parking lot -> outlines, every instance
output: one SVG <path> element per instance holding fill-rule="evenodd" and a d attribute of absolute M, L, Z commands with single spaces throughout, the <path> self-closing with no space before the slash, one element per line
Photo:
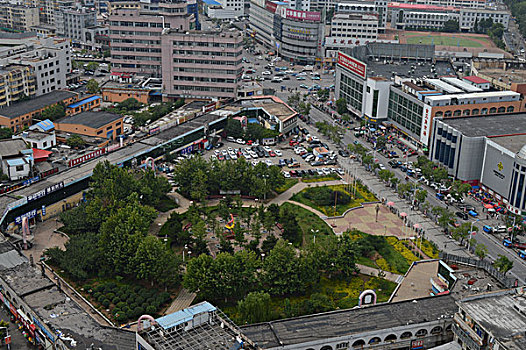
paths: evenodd
<path fill-rule="evenodd" d="M 305 135 L 302 142 L 289 142 L 290 138 L 276 145 L 268 146 L 250 144 L 226 140 L 221 147 L 208 151 L 204 156 L 213 159 L 217 159 L 220 161 L 231 161 L 239 158 L 243 158 L 248 162 L 255 166 L 259 163 L 263 163 L 269 166 L 275 165 L 280 167 L 283 173 L 286 178 L 297 177 L 327 176 L 333 173 L 340 175 L 344 174 L 343 170 L 337 166 L 337 155 L 336 151 L 330 150 L 328 145 L 320 143 L 317 137 L 313 135 L 311 137 L 315 144 L 307 142 Z M 327 152 L 322 156 L 316 155 L 312 152 L 313 148 L 324 148 Z"/>

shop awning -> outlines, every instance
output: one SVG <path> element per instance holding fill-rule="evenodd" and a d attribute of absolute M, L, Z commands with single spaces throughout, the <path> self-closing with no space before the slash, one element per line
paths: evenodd
<path fill-rule="evenodd" d="M 485 205 L 484 203 L 484 207 L 487 209 L 493 209 L 494 207 L 494 205 L 486 203 Z"/>
<path fill-rule="evenodd" d="M 35 148 L 33 148 L 33 155 L 35 162 L 38 162 L 47 160 L 47 159 L 52 152 Z"/>

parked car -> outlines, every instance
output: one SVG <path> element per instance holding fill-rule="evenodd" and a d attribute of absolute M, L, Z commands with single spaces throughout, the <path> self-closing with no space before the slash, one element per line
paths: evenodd
<path fill-rule="evenodd" d="M 457 216 L 462 219 L 465 220 L 469 219 L 468 218 L 468 214 L 467 213 L 458 211 L 457 213 L 456 211 L 456 216 Z"/>

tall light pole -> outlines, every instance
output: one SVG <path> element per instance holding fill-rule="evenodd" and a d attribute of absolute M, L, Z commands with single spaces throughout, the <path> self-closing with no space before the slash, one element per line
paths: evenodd
<path fill-rule="evenodd" d="M 311 229 L 311 231 L 313 234 L 313 244 L 317 243 L 316 242 L 316 235 L 319 231 L 319 229 L 313 230 L 315 229 Z"/>
<path fill-rule="evenodd" d="M 477 219 L 471 222 L 471 223 L 469 235 L 468 242 L 468 254 L 470 250 L 470 242 L 473 231 L 473 225 L 477 222 L 481 220 L 479 219 Z"/>

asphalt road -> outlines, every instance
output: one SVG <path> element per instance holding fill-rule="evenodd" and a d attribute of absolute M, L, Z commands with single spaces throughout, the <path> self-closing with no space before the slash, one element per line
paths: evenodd
<path fill-rule="evenodd" d="M 466 198 L 466 203 L 474 206 L 479 214 L 480 220 L 473 225 L 480 229 L 473 237 L 480 243 L 484 244 L 488 249 L 488 255 L 486 260 L 492 261 L 498 258 L 498 255 L 504 255 L 513 261 L 514 266 L 507 276 L 518 278 L 520 282 L 525 283 L 526 277 L 526 261 L 519 258 L 517 254 L 512 250 L 503 246 L 501 238 L 491 234 L 488 234 L 482 231 L 482 226 L 486 225 L 495 226 L 503 223 L 500 221 L 493 219 L 486 220 L 486 216 L 483 213 L 481 202 L 477 202 L 470 198 Z M 427 235 L 442 249 L 457 255 L 466 255 L 468 250 L 461 246 L 455 241 L 450 239 L 429 219 L 416 212 L 407 211 L 409 220 L 419 224 L 428 229 Z M 392 169 L 388 164 L 388 159 L 381 154 L 377 153 L 376 157 L 381 164 L 385 165 L 387 169 L 393 171 L 396 177 L 400 179 L 401 183 L 405 182 L 405 178 L 406 174 L 399 169 Z M 342 143 L 346 145 L 357 140 L 366 147 L 372 150 L 372 146 L 362 138 L 356 138 L 352 132 L 349 131 L 345 133 Z M 437 206 L 446 207 L 446 204 L 436 198 L 434 190 L 427 186 L 421 184 L 429 193 L 426 200 L 433 206 Z M 325 120 L 332 123 L 331 117 L 316 108 L 312 108 L 310 115 L 313 122 Z M 362 166 L 358 166 L 359 170 L 358 177 L 364 178 L 371 177 L 372 174 L 364 171 Z M 380 187 L 376 187 L 381 190 L 382 195 L 386 198 L 394 191 Z M 343 161 L 342 167 L 349 169 L 355 165 L 347 161 Z M 457 211 L 460 209 L 450 206 L 450 210 Z M 409 161 L 415 160 L 417 156 L 409 157 Z M 311 125 L 306 127 L 314 130 Z M 390 196 L 390 198 L 395 198 L 398 196 Z M 394 199 L 395 203 L 401 201 Z M 416 180 L 410 177 L 411 181 Z"/>
<path fill-rule="evenodd" d="M 0 308 L 0 319 L 4 320 L 9 322 L 8 332 L 11 337 L 11 341 L 10 348 L 12 350 L 33 350 L 37 348 L 30 344 L 23 336 L 14 323 L 10 322 L 10 313 L 6 309 L 6 307 L 2 305 Z M 1 349 L 7 349 L 7 346 L 0 346 Z"/>

